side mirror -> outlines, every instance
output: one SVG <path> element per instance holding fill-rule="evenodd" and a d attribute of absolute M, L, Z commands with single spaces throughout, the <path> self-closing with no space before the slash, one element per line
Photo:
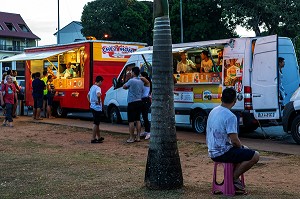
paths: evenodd
<path fill-rule="evenodd" d="M 114 88 L 115 90 L 117 87 L 117 78 L 114 77 L 112 81 Z"/>

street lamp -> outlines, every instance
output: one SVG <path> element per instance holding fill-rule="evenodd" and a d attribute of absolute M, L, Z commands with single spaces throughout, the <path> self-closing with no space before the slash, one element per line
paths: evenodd
<path fill-rule="evenodd" d="M 183 24 L 182 9 L 182 0 L 180 0 L 180 17 L 181 31 L 181 43 L 183 43 Z"/>
<path fill-rule="evenodd" d="M 59 0 L 58 1 L 58 21 L 57 34 L 57 44 L 61 43 L 60 42 L 60 19 L 59 6 Z"/>

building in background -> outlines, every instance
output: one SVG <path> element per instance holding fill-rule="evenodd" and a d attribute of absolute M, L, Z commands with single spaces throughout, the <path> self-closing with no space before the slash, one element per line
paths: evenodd
<path fill-rule="evenodd" d="M 59 44 L 63 44 L 72 43 L 78 41 L 82 41 L 87 39 L 82 35 L 81 30 L 83 27 L 82 28 L 82 23 L 77 21 L 73 21 L 61 29 L 59 31 L 60 39 Z M 57 32 L 53 35 L 57 37 L 57 33 L 59 32 Z"/>
<path fill-rule="evenodd" d="M 32 32 L 25 22 L 22 18 L 20 14 L 0 12 L 0 60 L 23 52 L 25 48 L 32 47 L 36 47 L 40 38 L 34 34 Z M 24 62 L 0 62 L 0 76 L 1 78 L 3 73 L 11 69 L 18 71 L 18 76 L 24 76 L 24 70 L 25 66 Z"/>

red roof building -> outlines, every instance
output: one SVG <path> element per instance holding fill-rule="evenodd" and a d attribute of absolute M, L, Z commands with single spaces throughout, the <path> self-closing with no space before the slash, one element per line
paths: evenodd
<path fill-rule="evenodd" d="M 0 60 L 23 52 L 24 48 L 31 47 L 36 47 L 38 42 L 40 38 L 34 34 L 32 32 L 23 19 L 20 14 L 8 13 L 4 12 L 0 12 Z M 19 66 L 15 63 L 0 63 L 0 75 L 10 69 L 17 70 L 23 73 L 24 69 L 23 65 Z"/>

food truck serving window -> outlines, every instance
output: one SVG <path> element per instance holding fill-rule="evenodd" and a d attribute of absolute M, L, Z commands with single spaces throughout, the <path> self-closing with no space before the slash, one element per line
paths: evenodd
<path fill-rule="evenodd" d="M 173 62 L 174 76 L 178 84 L 220 84 L 222 76 L 223 54 L 223 50 L 224 46 L 204 46 L 206 47 L 192 48 L 186 50 L 173 53 Z"/>
<path fill-rule="evenodd" d="M 82 48 L 75 49 L 59 54 L 56 59 L 53 59 L 57 62 L 51 62 L 54 63 L 49 66 L 45 66 L 45 67 L 48 71 L 52 71 L 55 74 L 56 78 L 54 82 L 55 87 L 61 89 L 83 89 L 84 87 L 84 55 L 85 57 L 84 47 L 80 47 Z"/>

